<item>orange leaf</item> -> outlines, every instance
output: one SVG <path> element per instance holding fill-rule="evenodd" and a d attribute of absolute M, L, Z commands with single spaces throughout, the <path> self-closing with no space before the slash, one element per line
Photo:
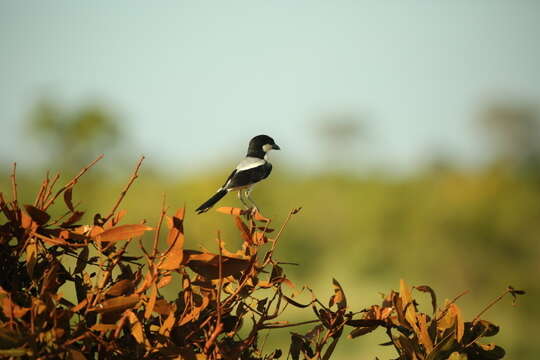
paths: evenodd
<path fill-rule="evenodd" d="M 256 211 L 255 212 L 253 218 L 258 221 L 270 222 L 271 220 L 270 218 L 264 217 L 258 210 Z"/>
<path fill-rule="evenodd" d="M 175 316 L 174 311 L 171 311 L 168 316 L 166 320 L 163 323 L 159 330 L 159 334 L 166 336 L 168 336 L 176 320 Z"/>
<path fill-rule="evenodd" d="M 151 315 L 155 305 L 157 296 L 157 287 L 155 283 L 152 286 L 151 290 L 150 297 L 146 306 L 144 316 L 147 319 L 149 319 Z"/>
<path fill-rule="evenodd" d="M 32 280 L 33 277 L 34 271 L 35 266 L 37 262 L 37 243 L 35 238 L 31 237 L 27 245 L 26 250 L 26 258 L 27 272 L 29 276 Z"/>
<path fill-rule="evenodd" d="M 162 288 L 162 287 L 166 286 L 171 283 L 172 279 L 172 277 L 171 275 L 167 275 L 163 277 L 159 280 L 159 281 L 157 285 L 158 288 Z"/>
<path fill-rule="evenodd" d="M 456 304 L 451 304 L 451 310 L 455 317 L 456 323 L 456 339 L 458 343 L 462 341 L 461 340 L 464 334 L 464 323 L 463 318 L 461 312 L 459 308 Z"/>
<path fill-rule="evenodd" d="M 145 338 L 143 328 L 141 323 L 136 315 L 131 311 L 126 311 L 127 315 L 131 325 L 131 333 L 132 335 L 139 344 L 144 344 L 145 342 Z"/>
<path fill-rule="evenodd" d="M 125 240 L 143 235 L 145 231 L 153 230 L 153 228 L 145 225 L 139 224 L 134 224 L 132 225 L 124 225 L 115 227 L 107 230 L 103 232 L 96 236 L 96 240 L 103 242 L 114 242 L 122 240 Z"/>
<path fill-rule="evenodd" d="M 83 299 L 80 303 L 70 309 L 70 311 L 74 312 L 78 312 L 79 311 L 88 305 L 88 301 L 87 299 Z"/>
<path fill-rule="evenodd" d="M 209 279 L 215 279 L 219 278 L 219 256 L 215 254 L 205 253 L 206 254 L 192 255 L 191 254 L 187 266 L 197 273 Z M 221 256 L 222 264 L 222 276 L 225 277 L 236 274 L 247 269 L 250 263 L 250 260 Z"/>
<path fill-rule="evenodd" d="M 132 295 L 128 296 L 120 296 L 116 297 L 106 300 L 99 304 L 94 308 L 88 311 L 94 311 L 98 313 L 105 313 L 109 312 L 122 311 L 129 308 L 134 307 L 139 301 L 139 295 Z"/>
<path fill-rule="evenodd" d="M 145 291 L 150 287 L 153 281 L 153 276 L 151 271 L 148 271 L 145 276 L 144 279 L 144 280 L 138 287 L 135 292 L 137 294 L 139 294 Z"/>
<path fill-rule="evenodd" d="M 116 326 L 116 324 L 107 324 L 97 323 L 92 326 L 91 329 L 92 330 L 103 332 L 114 330 L 115 330 Z"/>
<path fill-rule="evenodd" d="M 255 233 L 254 231 L 252 238 L 252 242 L 256 245 L 262 245 L 268 242 L 268 238 L 266 237 L 264 232 L 256 231 Z"/>
<path fill-rule="evenodd" d="M 433 343 L 431 338 L 429 335 L 428 331 L 428 327 L 426 319 L 427 315 L 425 314 L 419 314 L 418 317 L 418 323 L 419 329 L 420 331 L 418 335 L 420 341 L 424 346 L 426 350 L 427 354 L 429 354 L 433 349 Z"/>
<path fill-rule="evenodd" d="M 235 216 L 234 220 L 236 225 L 240 231 L 240 233 L 244 241 L 251 245 L 253 245 L 253 241 L 252 241 L 250 232 L 246 225 L 244 223 L 240 218 L 239 216 Z"/>
<path fill-rule="evenodd" d="M 185 208 L 177 210 L 176 214 L 171 218 L 167 218 L 168 222 L 168 226 L 170 230 L 167 239 L 169 245 L 173 244 L 177 238 L 181 235 L 183 237 L 184 230 L 183 227 L 183 221 L 185 214 Z"/>
<path fill-rule="evenodd" d="M 32 219 L 27 213 L 23 212 L 21 212 L 21 226 L 25 229 L 30 229 L 32 224 Z"/>
<path fill-rule="evenodd" d="M 183 250 L 185 239 L 183 231 L 183 220 L 185 213 L 185 209 L 183 208 L 178 210 L 176 214 L 171 219 L 169 228 L 170 228 L 167 240 L 169 247 L 165 253 L 165 257 L 158 267 L 163 270 L 176 270 L 181 266 L 183 258 Z"/>
<path fill-rule="evenodd" d="M 127 279 L 123 279 L 117 282 L 106 291 L 106 295 L 113 296 L 120 296 L 132 291 L 134 286 L 132 280 Z"/>

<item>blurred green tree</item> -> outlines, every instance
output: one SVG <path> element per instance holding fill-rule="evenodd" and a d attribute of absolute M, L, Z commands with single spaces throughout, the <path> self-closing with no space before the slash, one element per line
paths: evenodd
<path fill-rule="evenodd" d="M 351 162 L 360 162 L 361 158 L 360 156 L 361 152 L 359 146 L 364 144 L 367 139 L 367 129 L 366 124 L 359 115 L 351 112 L 340 112 L 336 113 L 329 113 L 322 116 L 315 127 L 316 135 L 321 139 L 322 149 L 321 157 L 329 167 L 338 170 L 351 169 Z"/>
<path fill-rule="evenodd" d="M 486 107 L 479 118 L 480 123 L 484 131 L 488 137 L 495 156 L 495 163 L 502 165 L 512 171 L 517 171 L 525 175 L 533 175 L 535 178 L 540 176 L 540 118 L 538 109 L 536 106 L 515 102 L 496 102 Z"/>
<path fill-rule="evenodd" d="M 66 110 L 50 99 L 42 99 L 34 106 L 28 119 L 28 128 L 31 134 L 41 143 L 46 146 L 46 151 L 52 163 L 57 167 L 65 169 L 79 168 L 99 153 L 103 153 L 112 148 L 120 141 L 122 136 L 117 117 L 103 105 L 95 103 L 84 105 L 72 111 Z"/>

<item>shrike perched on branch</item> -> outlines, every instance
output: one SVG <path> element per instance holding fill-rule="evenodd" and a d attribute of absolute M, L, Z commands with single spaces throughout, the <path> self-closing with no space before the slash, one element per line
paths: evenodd
<path fill-rule="evenodd" d="M 199 214 L 205 212 L 213 206 L 229 192 L 234 190 L 238 192 L 238 197 L 247 208 L 253 207 L 257 209 L 255 202 L 251 199 L 250 194 L 255 184 L 261 181 L 269 176 L 273 167 L 268 161 L 268 152 L 272 150 L 280 150 L 280 147 L 276 144 L 272 138 L 266 135 L 258 135 L 250 140 L 246 156 L 235 168 L 222 186 L 217 191 L 213 196 L 195 210 Z"/>

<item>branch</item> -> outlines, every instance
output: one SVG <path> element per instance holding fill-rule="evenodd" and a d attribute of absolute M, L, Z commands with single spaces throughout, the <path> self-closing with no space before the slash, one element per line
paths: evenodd
<path fill-rule="evenodd" d="M 53 204 L 56 199 L 65 191 L 69 188 L 76 184 L 79 178 L 83 175 L 96 163 L 104 157 L 104 155 L 102 154 L 99 156 L 89 164 L 80 171 L 74 178 L 65 185 L 50 199 L 44 205 L 42 210 L 46 210 L 49 206 Z"/>
<path fill-rule="evenodd" d="M 124 198 L 127 192 L 133 183 L 138 177 L 138 172 L 143 161 L 144 161 L 145 157 L 141 156 L 132 175 L 124 188 L 121 193 L 120 196 L 114 205 L 110 213 L 103 220 L 103 224 L 105 224 L 114 214 L 118 208 L 120 204 Z"/>

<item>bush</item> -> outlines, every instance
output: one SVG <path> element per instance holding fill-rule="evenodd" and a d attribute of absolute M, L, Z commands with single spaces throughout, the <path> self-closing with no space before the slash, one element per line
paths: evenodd
<path fill-rule="evenodd" d="M 0 355 L 7 357 L 78 359 L 131 359 L 136 358 L 179 359 L 275 359 L 286 356 L 280 348 L 264 354 L 259 339 L 262 331 L 312 324 L 313 328 L 303 335 L 292 331 L 287 355 L 294 359 L 329 359 L 344 332 L 348 332 L 351 339 L 367 335 L 379 327 L 388 335 L 387 346 L 393 346 L 399 359 L 498 359 L 505 356 L 504 349 L 494 344 L 483 344 L 479 340 L 495 335 L 500 328 L 480 317 L 506 294 L 516 297 L 524 292 L 510 287 L 470 321 L 465 321 L 456 302 L 464 293 L 438 307 L 435 291 L 426 285 L 410 287 L 401 279 L 399 292 L 392 291 L 383 297 L 382 303 L 353 312 L 340 283 L 333 279 L 334 294 L 324 303 L 307 288 L 298 289 L 286 275 L 282 264 L 273 256 L 288 221 L 301 209 L 293 209 L 275 234 L 269 219 L 256 212 L 226 207 L 217 210 L 232 217 L 242 240 L 241 248 L 233 252 L 228 250 L 217 232 L 217 252 L 185 249 L 184 228 L 185 209 L 179 209 L 170 217 L 164 205 L 157 223 L 153 228 L 143 221 L 138 224 L 121 224 L 125 211 L 117 209 L 137 177 L 142 158 L 108 215 L 94 214 L 92 224 L 80 224 L 83 214 L 73 202 L 73 191 L 78 181 L 100 158 L 98 158 L 64 186 L 55 191 L 56 178 L 44 180 L 32 205 L 18 206 L 15 167 L 12 176 L 12 198 L 9 202 L 0 192 L 0 208 L 6 222 L 0 226 L 0 304 Z M 295 323 L 277 319 L 287 316 L 288 307 L 296 307 L 315 314 L 315 319 Z M 431 294 L 431 309 L 429 314 L 420 311 L 412 290 Z M 61 196 L 65 207 L 64 214 L 54 220 L 49 209 Z M 181 285 L 176 299 L 166 299 L 163 295 L 165 287 L 177 287 Z M 311 292 L 311 301 L 303 304 L 295 298 L 304 291 Z M 76 258 L 73 269 L 67 269 L 62 259 Z M 63 293 L 75 288 L 75 301 L 70 301 Z M 128 252 L 130 243 L 137 243 L 140 253 Z M 141 238 L 152 231 L 151 247 Z M 165 240 L 164 248 L 160 251 L 163 236 Z"/>

